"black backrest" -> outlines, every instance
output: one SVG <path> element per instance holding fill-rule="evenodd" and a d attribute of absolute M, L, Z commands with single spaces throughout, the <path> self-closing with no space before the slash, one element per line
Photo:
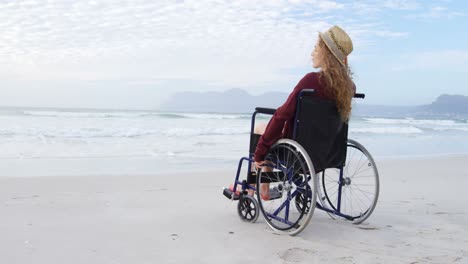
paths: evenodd
<path fill-rule="evenodd" d="M 335 101 L 314 97 L 313 95 L 299 96 L 298 107 L 296 117 L 296 131 L 295 140 L 305 148 L 313 163 L 316 172 L 320 172 L 327 168 L 337 168 L 343 166 L 345 162 L 348 131 L 348 124 L 343 122 L 337 110 Z"/>

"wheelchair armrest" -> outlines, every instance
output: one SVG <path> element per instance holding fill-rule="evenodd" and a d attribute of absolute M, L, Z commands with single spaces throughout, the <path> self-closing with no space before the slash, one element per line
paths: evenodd
<path fill-rule="evenodd" d="M 276 109 L 270 108 L 256 107 L 255 110 L 257 113 L 266 114 L 268 114 L 273 115 L 276 111 Z"/>

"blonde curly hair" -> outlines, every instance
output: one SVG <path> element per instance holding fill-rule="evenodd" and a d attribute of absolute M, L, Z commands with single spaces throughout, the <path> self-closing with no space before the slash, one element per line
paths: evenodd
<path fill-rule="evenodd" d="M 319 52 L 321 59 L 321 70 L 319 73 L 320 78 L 319 79 L 322 85 L 326 87 L 328 93 L 335 99 L 339 114 L 345 123 L 349 120 L 351 112 L 351 102 L 355 92 L 354 85 L 352 78 L 352 73 L 350 68 L 346 63 L 344 67 L 330 51 L 322 39 L 319 37 L 317 47 L 319 48 Z"/>

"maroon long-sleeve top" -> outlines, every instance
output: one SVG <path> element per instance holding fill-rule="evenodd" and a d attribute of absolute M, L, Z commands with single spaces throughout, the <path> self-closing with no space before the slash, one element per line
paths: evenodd
<path fill-rule="evenodd" d="M 314 95 L 323 98 L 332 99 L 332 96 L 328 93 L 326 89 L 319 81 L 319 73 L 315 72 L 312 72 L 305 75 L 299 82 L 289 96 L 287 100 L 282 106 L 278 108 L 265 129 L 265 133 L 260 138 L 255 151 L 254 160 L 258 162 L 263 161 L 269 149 L 275 142 L 281 138 L 291 138 L 293 130 L 297 101 L 296 100 L 301 90 L 306 89 L 315 89 Z"/>

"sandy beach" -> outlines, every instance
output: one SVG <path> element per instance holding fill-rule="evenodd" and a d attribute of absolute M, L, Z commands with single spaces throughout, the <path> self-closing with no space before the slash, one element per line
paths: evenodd
<path fill-rule="evenodd" d="M 363 224 L 355 225 L 342 221 L 333 220 L 323 212 L 317 209 L 307 228 L 299 236 L 292 237 L 273 233 L 261 217 L 254 225 L 239 220 L 236 211 L 236 204 L 223 197 L 220 189 L 233 181 L 236 165 L 222 170 L 189 173 L 185 172 L 160 175 L 118 175 L 54 177 L 0 177 L 0 263 L 190 263 L 325 263 L 468 263 L 468 198 L 465 194 L 468 183 L 468 156 L 450 156 L 446 157 L 405 160 L 378 160 L 381 188 L 379 202 L 372 216 Z"/>

